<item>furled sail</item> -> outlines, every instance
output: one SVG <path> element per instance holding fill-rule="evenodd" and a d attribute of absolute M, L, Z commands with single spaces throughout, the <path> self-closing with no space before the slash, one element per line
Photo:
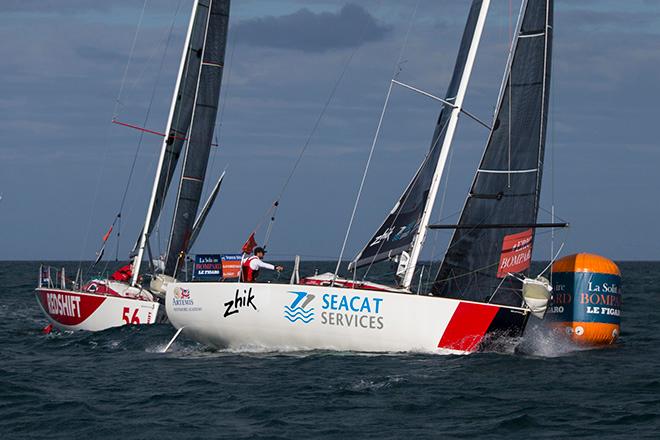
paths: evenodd
<path fill-rule="evenodd" d="M 202 24 L 195 32 L 199 31 L 202 36 L 202 43 L 191 56 L 197 57 L 202 64 L 195 82 L 194 102 L 191 120 L 187 134 L 185 154 L 176 202 L 174 215 L 168 247 L 165 268 L 165 274 L 175 275 L 179 260 L 187 251 L 200 201 L 211 147 L 218 106 L 225 54 L 229 14 L 230 0 L 198 0 L 198 15 Z"/>
<path fill-rule="evenodd" d="M 536 223 L 539 205 L 545 144 L 550 80 L 553 15 L 553 0 L 524 0 L 498 102 L 493 125 L 484 153 L 460 217 L 459 225 L 532 225 Z M 508 274 L 527 274 L 530 266 L 535 229 L 528 227 L 520 227 L 456 229 L 431 291 L 441 296 L 479 301 L 490 301 L 501 304 L 518 305 L 522 303 L 520 295 L 521 282 Z"/>
<path fill-rule="evenodd" d="M 453 107 L 448 104 L 443 104 L 433 136 L 430 150 L 415 175 L 390 213 L 363 250 L 359 253 L 351 264 L 350 268 L 357 268 L 387 259 L 394 258 L 411 249 L 420 224 L 429 193 L 433 177 L 437 166 Z M 465 29 L 462 38 L 451 81 L 444 99 L 449 103 L 454 103 L 457 95 L 461 79 L 464 73 L 469 51 L 473 40 L 483 0 L 474 0 L 471 7 Z"/>

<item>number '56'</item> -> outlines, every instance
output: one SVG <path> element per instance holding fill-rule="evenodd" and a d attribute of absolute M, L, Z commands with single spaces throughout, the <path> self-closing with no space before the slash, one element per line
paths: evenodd
<path fill-rule="evenodd" d="M 130 312 L 130 308 L 128 307 L 124 307 L 123 310 L 122 319 L 125 323 L 126 325 L 131 324 L 135 325 L 140 324 L 140 320 L 138 314 L 138 309 L 134 309 L 132 315 L 129 320 Z"/>

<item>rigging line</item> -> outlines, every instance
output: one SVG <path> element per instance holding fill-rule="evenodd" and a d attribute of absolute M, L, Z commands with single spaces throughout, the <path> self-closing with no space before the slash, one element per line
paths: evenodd
<path fill-rule="evenodd" d="M 556 93 L 550 96 L 554 102 L 549 102 L 551 127 L 550 133 L 551 137 L 550 145 L 551 159 L 550 169 L 551 189 L 551 201 L 552 221 L 555 222 L 555 161 L 556 139 L 556 124 L 555 111 L 557 98 L 561 93 Z M 558 81 L 555 80 L 557 74 L 556 72 L 551 75 L 550 85 L 551 89 L 556 89 Z M 551 230 L 551 243 L 550 256 L 554 254 L 555 229 Z M 550 276 L 550 281 L 552 286 L 553 278 L 553 274 L 551 271 Z M 546 29 L 546 32 L 554 32 L 551 30 Z"/>
<path fill-rule="evenodd" d="M 95 212 L 100 190 L 100 186 L 106 169 L 102 167 L 97 179 L 95 191 L 89 216 L 84 239 L 80 254 L 78 269 L 80 272 L 82 277 L 84 278 L 84 273 L 82 269 L 83 256 L 89 240 L 92 220 Z M 122 90 L 124 86 L 125 80 L 131 60 L 133 55 L 142 21 L 148 0 L 145 0 L 138 21 L 132 45 L 125 69 L 123 77 L 112 114 L 113 119 L 115 117 L 117 112 Z M 107 126 L 105 133 L 103 142 L 105 145 L 105 149 L 102 164 L 106 164 L 109 152 L 109 144 L 108 139 L 110 128 Z"/>
<path fill-rule="evenodd" d="M 447 171 L 445 180 L 445 184 L 443 188 L 443 193 L 437 217 L 441 216 L 444 210 L 449 183 L 449 179 L 450 175 L 454 149 L 450 149 L 448 162 L 447 167 Z M 438 238 L 439 234 L 434 234 L 432 247 L 431 251 L 430 264 L 429 269 L 427 272 L 427 283 L 430 282 L 430 278 L 433 271 L 432 270 L 433 260 L 435 259 L 437 247 Z"/>
<path fill-rule="evenodd" d="M 439 97 L 412 86 L 399 81 L 395 79 L 390 80 L 396 84 L 410 90 L 432 99 L 440 102 L 454 109 L 457 109 L 471 119 L 484 127 L 489 130 L 492 130 L 492 127 L 477 117 L 477 116 L 461 107 L 462 108 L 457 108 L 459 107 L 450 101 L 456 98 L 444 99 Z"/>
<path fill-rule="evenodd" d="M 560 246 L 557 252 L 551 260 L 545 269 L 541 272 L 540 272 L 538 276 L 542 276 L 554 263 L 561 252 L 564 246 L 565 242 L 563 242 Z"/>
<path fill-rule="evenodd" d="M 149 0 L 144 0 L 143 6 L 139 17 L 135 33 L 134 32 L 133 40 L 126 65 L 123 74 L 122 79 L 118 93 L 116 99 L 115 107 L 113 113 L 113 119 L 117 116 L 119 108 L 121 104 L 121 99 L 127 76 L 134 54 L 143 19 L 148 1 Z"/>
<path fill-rule="evenodd" d="M 457 279 L 467 277 L 499 265 L 499 261 L 491 264 L 484 266 L 480 268 L 477 268 L 469 272 L 463 273 L 464 274 L 453 275 L 441 280 L 435 280 L 434 283 L 443 283 L 448 281 Z"/>
<path fill-rule="evenodd" d="M 393 86 L 394 82 L 390 81 L 388 90 L 383 108 L 381 113 L 376 132 L 374 137 L 365 168 L 349 222 L 342 246 L 333 277 L 332 286 L 338 274 L 345 249 L 360 199 L 364 184 L 366 179 L 373 154 L 378 138 Z M 420 1 L 418 0 L 412 13 L 403 43 L 396 63 L 393 72 L 393 77 L 397 77 L 401 71 L 401 66 L 404 54 L 407 47 L 410 35 L 417 13 Z"/>
<path fill-rule="evenodd" d="M 301 161 L 305 152 L 309 146 L 314 135 L 319 126 L 321 121 L 331 102 L 347 70 L 349 65 L 357 51 L 356 47 L 352 52 L 347 59 L 338 78 L 332 87 L 331 92 L 323 106 L 321 111 L 316 120 L 311 131 L 306 140 L 282 188 L 277 198 L 277 200 L 281 199 Z"/>
<path fill-rule="evenodd" d="M 540 210 L 552 216 L 553 214 L 554 216 L 554 218 L 559 220 L 562 222 L 569 223 L 568 221 L 557 215 L 557 214 L 550 210 L 548 210 L 539 205 L 538 208 Z"/>
<path fill-rule="evenodd" d="M 368 172 L 380 131 L 391 93 L 394 84 L 391 82 L 388 90 L 383 108 L 380 117 L 377 128 L 370 150 L 363 175 L 361 181 L 347 229 L 336 266 L 331 285 L 334 285 L 336 279 L 338 274 L 345 249 L 350 233 L 363 188 Z"/>
<path fill-rule="evenodd" d="M 304 144 L 278 196 L 273 204 L 274 209 L 272 222 L 273 222 L 280 200 L 283 196 L 295 173 L 320 124 L 342 80 L 345 75 L 352 60 L 358 51 L 360 47 L 358 44 L 353 50 L 345 62 L 339 76 L 333 86 L 329 95 Z M 363 36 L 366 32 L 367 28 L 365 27 L 362 31 L 361 36 Z M 377 10 L 382 6 L 382 0 L 378 3 Z M 264 246 L 266 245 L 267 241 L 266 239 Z"/>
<path fill-rule="evenodd" d="M 541 155 L 545 140 L 547 136 L 547 106 L 550 104 L 546 100 L 547 87 L 551 84 L 547 84 L 548 76 L 551 72 L 549 70 L 548 49 L 550 34 L 549 26 L 550 14 L 549 0 L 546 0 L 545 26 L 543 34 L 544 36 L 544 53 L 543 76 L 543 83 L 541 109 L 539 142 L 538 159 L 537 167 L 542 167 L 544 158 Z M 537 182 L 536 187 L 537 195 L 535 199 L 536 205 L 540 205 L 540 197 L 538 193 L 540 190 L 542 182 L 541 177 L 537 173 Z M 554 229 L 553 227 L 551 241 L 551 258 L 554 248 Z M 554 200 L 553 200 L 551 217 L 554 222 Z"/>
<path fill-rule="evenodd" d="M 157 51 L 152 51 L 149 57 L 145 63 L 145 66 L 140 73 L 130 85 L 128 90 L 134 90 L 141 81 L 145 74 L 148 68 L 151 64 L 157 53 Z M 178 11 L 180 10 L 181 5 L 184 0 L 180 0 L 178 1 L 173 20 L 175 20 L 178 15 Z"/>
<path fill-rule="evenodd" d="M 422 168 L 431 157 L 431 155 L 434 149 L 437 148 L 439 142 L 443 137 L 448 126 L 448 122 L 440 131 L 437 138 L 430 148 L 421 165 L 419 169 L 420 171 Z M 376 263 L 376 258 L 380 252 L 385 241 L 381 241 L 377 250 L 373 257 L 367 269 L 363 275 L 362 281 L 365 281 L 368 274 L 372 267 Z M 410 188 L 416 183 L 420 176 L 419 171 L 418 171 L 413 180 L 406 189 L 406 192 Z M 410 191 L 403 200 L 400 205 L 401 206 L 405 205 L 412 193 Z M 391 225 L 395 224 L 402 211 L 400 209 L 390 224 Z"/>
<path fill-rule="evenodd" d="M 438 222 L 442 222 L 443 221 L 454 217 L 461 213 L 461 210 L 457 210 L 452 213 L 445 216 L 437 220 Z"/>

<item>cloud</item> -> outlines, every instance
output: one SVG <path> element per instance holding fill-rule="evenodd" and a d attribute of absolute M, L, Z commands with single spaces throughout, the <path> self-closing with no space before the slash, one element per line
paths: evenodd
<path fill-rule="evenodd" d="M 33 14 L 46 13 L 57 13 L 61 14 L 75 12 L 107 10 L 119 3 L 127 5 L 131 2 L 124 0 L 113 0 L 113 2 L 81 0 L 69 0 L 65 1 L 57 0 L 3 0 L 0 4 L 0 11 L 9 12 L 24 12 Z"/>
<path fill-rule="evenodd" d="M 268 16 L 245 20 L 236 26 L 235 32 L 239 41 L 248 45 L 300 50 L 307 52 L 325 52 L 329 50 L 356 47 L 369 42 L 380 41 L 392 30 L 391 26 L 380 23 L 362 7 L 354 4 L 346 4 L 337 12 L 324 12 L 316 13 L 304 8 L 292 14 L 280 16 Z"/>

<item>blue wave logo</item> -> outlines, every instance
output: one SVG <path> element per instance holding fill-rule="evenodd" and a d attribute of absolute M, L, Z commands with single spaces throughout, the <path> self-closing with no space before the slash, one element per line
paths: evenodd
<path fill-rule="evenodd" d="M 301 292 L 289 291 L 296 296 L 290 305 L 284 305 L 284 317 L 292 323 L 299 321 L 305 324 L 307 324 L 313 321 L 315 317 L 314 308 L 312 307 L 308 307 L 311 302 L 316 296 L 305 292 Z"/>

